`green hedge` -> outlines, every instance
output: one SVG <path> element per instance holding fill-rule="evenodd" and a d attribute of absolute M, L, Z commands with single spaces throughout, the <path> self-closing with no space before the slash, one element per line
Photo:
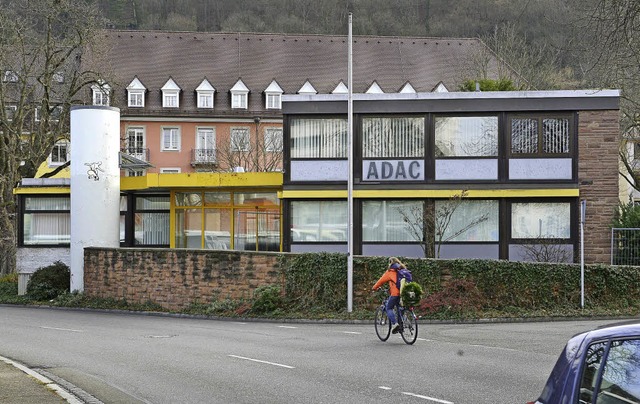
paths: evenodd
<path fill-rule="evenodd" d="M 501 315 L 540 315 L 545 313 L 568 314 L 581 309 L 580 265 L 576 264 L 555 264 L 463 259 L 449 260 L 399 258 L 412 270 L 413 277 L 424 289 L 424 296 L 418 308 L 422 316 L 435 318 L 452 317 L 481 317 Z M 280 263 L 285 281 L 285 298 L 289 307 L 294 310 L 343 311 L 346 307 L 347 285 L 347 259 L 345 254 L 309 253 L 296 255 L 283 255 Z M 620 267 L 601 265 L 586 265 L 585 270 L 585 308 L 594 313 L 622 311 L 634 314 L 640 306 L 640 267 Z M 386 269 L 387 257 L 358 257 L 354 258 L 353 280 L 354 286 L 354 307 L 369 309 L 380 301 L 370 293 L 371 287 Z"/>

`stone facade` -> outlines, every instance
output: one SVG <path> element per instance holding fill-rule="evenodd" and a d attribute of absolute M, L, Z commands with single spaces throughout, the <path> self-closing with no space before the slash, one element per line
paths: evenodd
<path fill-rule="evenodd" d="M 181 310 L 193 303 L 206 303 L 221 299 L 236 299 L 251 298 L 254 290 L 260 286 L 274 284 L 281 285 L 284 289 L 284 276 L 278 264 L 278 258 L 282 253 L 199 250 L 179 249 L 131 249 L 85 248 L 84 267 L 84 293 L 88 296 L 104 298 L 124 299 L 131 303 L 141 303 L 152 302 L 171 310 Z"/>
<path fill-rule="evenodd" d="M 602 263 L 607 264 L 611 262 L 611 224 L 615 209 L 619 202 L 618 196 L 619 184 L 619 111 L 615 110 L 606 110 L 602 111 L 583 111 L 579 112 L 578 133 L 579 154 L 578 175 L 580 191 L 580 198 L 586 200 L 586 215 L 584 233 L 584 243 L 585 263 Z"/>

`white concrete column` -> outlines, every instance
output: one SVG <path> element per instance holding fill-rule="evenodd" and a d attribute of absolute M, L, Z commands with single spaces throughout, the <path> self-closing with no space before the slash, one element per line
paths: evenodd
<path fill-rule="evenodd" d="M 115 248 L 119 247 L 120 187 L 119 152 L 120 148 L 120 112 L 118 108 L 102 106 L 76 106 L 71 108 L 70 132 L 71 136 L 71 246 L 71 291 L 84 291 L 84 248 L 89 246 L 98 247 L 111 247 Z"/>

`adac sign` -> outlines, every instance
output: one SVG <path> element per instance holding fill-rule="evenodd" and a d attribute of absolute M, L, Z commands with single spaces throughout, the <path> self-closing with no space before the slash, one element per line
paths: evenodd
<path fill-rule="evenodd" d="M 362 175 L 363 173 L 363 181 L 419 181 L 424 180 L 424 160 L 363 160 Z"/>

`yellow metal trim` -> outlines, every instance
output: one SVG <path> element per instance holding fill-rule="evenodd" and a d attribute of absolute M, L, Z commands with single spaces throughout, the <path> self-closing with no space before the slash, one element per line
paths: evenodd
<path fill-rule="evenodd" d="M 153 188 L 205 188 L 209 187 L 214 188 L 226 187 L 230 188 L 245 187 L 274 187 L 281 188 L 283 181 L 283 177 L 282 173 L 274 172 L 260 172 L 258 173 L 178 173 L 166 174 L 150 173 L 145 176 L 137 177 L 125 177 L 121 178 L 121 190 L 139 190 Z"/>
<path fill-rule="evenodd" d="M 571 189 L 517 189 L 483 190 L 466 190 L 467 198 L 511 198 L 534 197 L 579 197 L 579 188 Z M 378 198 L 382 199 L 399 198 L 450 198 L 461 194 L 464 190 L 353 190 L 353 197 L 361 199 L 373 199 Z M 282 199 L 305 199 L 338 198 L 343 199 L 347 198 L 347 191 L 337 190 L 324 191 L 282 190 Z"/>
<path fill-rule="evenodd" d="M 70 194 L 70 187 L 66 186 L 62 187 L 26 187 L 14 188 L 13 191 L 14 194 L 36 194 L 34 195 L 41 194 Z"/>

